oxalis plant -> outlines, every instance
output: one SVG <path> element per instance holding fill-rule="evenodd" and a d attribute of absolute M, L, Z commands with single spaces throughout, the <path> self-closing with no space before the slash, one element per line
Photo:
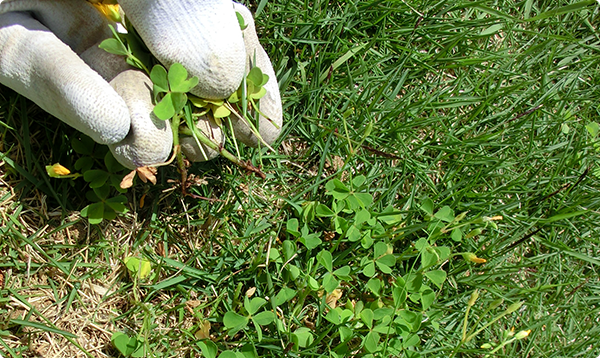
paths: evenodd
<path fill-rule="evenodd" d="M 256 101 L 263 97 L 266 93 L 264 86 L 270 78 L 257 67 L 253 67 L 235 92 L 227 100 L 214 100 L 200 98 L 187 93 L 198 84 L 198 78 L 194 76 L 189 78 L 188 71 L 180 63 L 174 63 L 167 69 L 160 64 L 155 64 L 149 72 L 147 63 L 156 62 L 145 48 L 143 43 L 129 22 L 125 18 L 122 23 L 129 31 L 125 34 L 120 34 L 111 26 L 113 37 L 102 42 L 99 46 L 110 53 L 126 56 L 127 63 L 144 71 L 149 75 L 153 83 L 153 92 L 155 105 L 153 112 L 158 119 L 170 121 L 173 134 L 174 154 L 168 162 L 146 167 L 137 168 L 124 178 L 121 187 L 126 188 L 132 185 L 134 176 L 138 173 L 143 181 L 149 180 L 155 182 L 156 167 L 169 164 L 176 158 L 178 168 L 181 174 L 182 187 L 185 195 L 187 173 L 180 147 L 179 135 L 193 137 L 201 151 L 206 147 L 213 150 L 242 168 L 253 173 L 262 178 L 266 177 L 258 168 L 234 155 L 223 147 L 222 143 L 216 143 L 210 139 L 196 126 L 196 122 L 202 117 L 212 120 L 222 129 L 233 131 L 229 117 L 233 115 L 244 121 L 262 143 L 272 150 L 270 146 L 263 140 L 250 117 L 249 108 L 254 109 L 257 116 L 261 113 Z M 241 30 L 246 27 L 240 14 L 237 16 Z M 237 143 L 234 136 L 231 137 L 237 149 Z M 230 125 L 226 129 L 224 123 Z"/>
<path fill-rule="evenodd" d="M 126 212 L 126 197 L 121 194 L 132 185 L 136 174 L 144 182 L 156 183 L 157 167 L 170 164 L 175 158 L 180 175 L 183 195 L 193 195 L 186 190 L 187 172 L 179 140 L 181 136 L 193 137 L 202 152 L 206 148 L 213 150 L 242 168 L 264 179 L 266 174 L 249 162 L 241 160 L 235 136 L 231 136 L 238 156 L 224 148 L 222 143 L 217 143 L 208 138 L 195 124 L 202 118 L 213 121 L 225 132 L 234 132 L 229 119 L 232 115 L 244 122 L 264 146 L 273 150 L 262 138 L 250 115 L 250 110 L 267 118 L 260 110 L 257 101 L 267 93 L 264 86 L 270 78 L 257 67 L 252 67 L 238 89 L 229 98 L 222 100 L 203 99 L 187 93 L 198 84 L 198 78 L 194 76 L 189 78 L 188 71 L 180 63 L 175 63 L 167 69 L 154 59 L 127 18 L 113 14 L 112 20 L 120 23 L 128 29 L 128 33 L 119 33 L 109 24 L 113 37 L 103 41 L 99 47 L 110 53 L 123 56 L 128 64 L 147 73 L 153 82 L 153 98 L 155 105 L 153 112 L 157 118 L 170 122 L 173 133 L 173 156 L 165 163 L 137 168 L 125 175 L 125 170 L 114 158 L 108 150 L 102 151 L 102 157 L 95 156 L 93 149 L 96 144 L 90 139 L 82 135 L 74 139 L 73 148 L 79 154 L 84 155 L 75 163 L 75 169 L 82 173 L 74 173 L 58 163 L 46 167 L 49 176 L 56 178 L 71 179 L 82 177 L 89 183 L 90 190 L 85 196 L 93 203 L 83 208 L 81 214 L 93 224 L 98 224 L 104 220 L 113 220 L 118 214 Z M 241 15 L 237 14 L 241 29 L 245 29 L 246 25 Z M 96 168 L 97 163 L 104 164 L 100 170 Z"/>

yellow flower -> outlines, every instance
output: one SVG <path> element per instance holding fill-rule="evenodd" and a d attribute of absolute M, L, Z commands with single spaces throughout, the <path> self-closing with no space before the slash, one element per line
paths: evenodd
<path fill-rule="evenodd" d="M 111 4 L 110 5 L 111 1 L 103 1 L 101 0 L 96 2 L 92 1 L 92 5 L 103 15 L 109 20 L 115 22 L 121 22 L 122 20 L 120 13 L 120 9 L 118 4 Z"/>
<path fill-rule="evenodd" d="M 55 178 L 65 176 L 71 174 L 70 170 L 58 163 L 54 163 L 56 164 L 50 166 L 46 166 L 46 169 L 49 176 Z"/>
<path fill-rule="evenodd" d="M 462 255 L 465 260 L 478 264 L 487 262 L 487 260 L 482 258 L 477 257 L 474 253 L 467 252 L 469 253 L 463 253 Z"/>
<path fill-rule="evenodd" d="M 525 338 L 530 334 L 531 330 L 522 330 L 515 335 L 515 339 L 520 340 Z"/>

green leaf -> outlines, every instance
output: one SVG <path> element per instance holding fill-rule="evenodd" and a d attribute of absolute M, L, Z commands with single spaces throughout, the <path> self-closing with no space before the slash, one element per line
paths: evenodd
<path fill-rule="evenodd" d="M 419 292 L 420 288 L 422 284 L 422 276 L 421 274 L 411 273 L 406 274 L 403 278 L 406 283 L 406 288 L 410 293 L 415 292 Z"/>
<path fill-rule="evenodd" d="M 138 347 L 138 340 L 134 337 L 130 337 L 124 333 L 120 332 L 113 332 L 111 339 L 111 342 L 113 345 L 123 356 L 128 357 L 132 355 Z"/>
<path fill-rule="evenodd" d="M 167 93 L 160 101 L 160 102 L 155 105 L 153 109 L 153 113 L 157 116 L 156 117 L 162 120 L 167 120 L 173 117 L 176 113 L 172 97 L 172 93 Z"/>
<path fill-rule="evenodd" d="M 280 306 L 295 297 L 297 293 L 297 291 L 288 287 L 283 287 L 278 293 L 273 300 L 273 304 L 277 307 Z"/>
<path fill-rule="evenodd" d="M 104 204 L 101 202 L 95 203 L 89 205 L 82 210 L 80 214 L 84 217 L 87 217 L 90 224 L 98 224 L 103 221 L 104 215 Z"/>
<path fill-rule="evenodd" d="M 401 306 L 406 300 L 407 293 L 404 287 L 395 287 L 392 292 L 393 296 L 394 304 L 397 307 L 401 307 Z"/>
<path fill-rule="evenodd" d="M 399 313 L 400 317 L 409 325 L 412 332 L 417 332 L 420 327 L 422 316 L 412 311 L 406 310 L 401 310 Z"/>
<path fill-rule="evenodd" d="M 351 273 L 351 269 L 350 266 L 344 266 L 335 270 L 333 273 L 335 275 L 339 278 L 343 279 L 344 280 L 351 280 L 350 273 Z"/>
<path fill-rule="evenodd" d="M 434 217 L 443 221 L 447 222 L 451 222 L 455 219 L 454 212 L 449 206 L 444 206 L 439 210 L 435 213 Z"/>
<path fill-rule="evenodd" d="M 394 255 L 390 254 L 386 255 L 385 255 L 377 259 L 377 262 L 385 265 L 391 267 L 395 266 L 396 261 L 396 257 Z"/>
<path fill-rule="evenodd" d="M 297 348 L 305 348 L 309 346 L 313 343 L 314 339 L 314 338 L 310 329 L 306 327 L 301 327 L 297 329 L 292 333 L 292 340 Z"/>
<path fill-rule="evenodd" d="M 322 241 L 318 236 L 316 233 L 310 234 L 307 233 L 308 229 L 306 225 L 303 228 L 302 237 L 298 240 L 302 243 L 307 247 L 307 249 L 311 250 L 319 246 L 322 242 Z"/>
<path fill-rule="evenodd" d="M 174 114 L 176 114 L 180 112 L 183 108 L 184 107 L 186 102 L 187 102 L 187 96 L 185 93 L 173 92 L 171 94 L 171 99 L 173 103 Z"/>
<path fill-rule="evenodd" d="M 355 225 L 351 225 L 348 229 L 346 233 L 346 237 L 347 237 L 349 241 L 354 242 L 361 240 L 362 236 L 360 231 Z"/>
<path fill-rule="evenodd" d="M 363 175 L 357 175 L 352 181 L 353 187 L 356 188 L 360 187 L 361 186 L 365 183 L 366 179 L 367 178 Z"/>
<path fill-rule="evenodd" d="M 382 285 L 382 281 L 376 278 L 371 278 L 367 283 L 367 288 L 377 296 L 379 296 Z"/>
<path fill-rule="evenodd" d="M 307 279 L 307 285 L 311 290 L 316 291 L 320 288 L 319 284 L 318 283 L 312 276 L 308 276 Z"/>
<path fill-rule="evenodd" d="M 405 348 L 410 347 L 418 346 L 420 343 L 420 339 L 418 335 L 416 334 L 412 334 L 405 338 L 403 342 L 403 345 Z"/>
<path fill-rule="evenodd" d="M 223 118 L 228 117 L 231 113 L 231 111 L 227 108 L 225 106 L 221 106 L 211 105 L 210 107 L 213 113 L 213 116 L 216 118 Z"/>
<path fill-rule="evenodd" d="M 353 333 L 354 333 L 352 329 L 346 326 L 342 326 L 338 327 L 339 336 L 340 340 L 342 343 L 346 342 L 353 337 Z"/>
<path fill-rule="evenodd" d="M 325 317 L 325 319 L 334 324 L 335 325 L 339 325 L 341 322 L 341 318 L 340 314 L 341 308 L 337 307 L 336 309 L 333 309 L 329 311 Z"/>
<path fill-rule="evenodd" d="M 462 241 L 462 232 L 460 228 L 457 228 L 453 229 L 450 236 L 453 241 L 458 242 Z"/>
<path fill-rule="evenodd" d="M 598 135 L 600 131 L 600 125 L 596 122 L 592 122 L 586 125 L 587 132 L 594 138 L 596 138 Z"/>
<path fill-rule="evenodd" d="M 262 85 L 263 75 L 262 71 L 257 67 L 253 67 L 249 72 L 247 76 L 247 81 L 251 82 L 255 86 L 259 87 Z"/>
<path fill-rule="evenodd" d="M 224 350 L 219 356 L 219 358 L 238 358 L 237 353 L 231 350 Z"/>
<path fill-rule="evenodd" d="M 174 92 L 186 92 L 189 90 L 184 89 L 188 75 L 188 73 L 184 66 L 179 63 L 173 63 L 170 67 L 168 71 L 168 80 L 170 89 Z"/>
<path fill-rule="evenodd" d="M 154 85 L 154 92 L 155 94 L 163 92 L 169 92 L 169 84 L 167 72 L 163 66 L 159 65 L 155 65 L 151 70 L 150 77 Z"/>
<path fill-rule="evenodd" d="M 423 268 L 427 268 L 437 263 L 438 261 L 438 257 L 436 252 L 430 247 L 428 247 L 428 248 L 422 251 L 421 254 L 421 264 Z"/>
<path fill-rule="evenodd" d="M 274 312 L 270 311 L 262 311 L 254 316 L 252 319 L 258 324 L 262 326 L 267 325 L 271 323 L 275 320 L 276 316 Z"/>
<path fill-rule="evenodd" d="M 265 88 L 263 87 L 259 87 L 257 91 L 253 91 L 253 92 L 249 94 L 249 97 L 255 100 L 257 100 L 265 96 L 267 92 Z"/>
<path fill-rule="evenodd" d="M 324 276 L 323 281 L 323 288 L 329 293 L 333 292 L 339 285 L 339 281 L 336 280 L 333 274 L 329 273 L 328 273 Z"/>
<path fill-rule="evenodd" d="M 197 343 L 200 348 L 202 352 L 203 357 L 208 358 L 216 358 L 217 356 L 218 349 L 216 345 L 216 344 L 209 340 L 204 340 L 206 341 L 201 341 Z"/>
<path fill-rule="evenodd" d="M 364 275 L 368 277 L 372 277 L 374 276 L 376 272 L 375 267 L 375 263 L 373 262 L 371 262 L 365 266 L 362 271 Z"/>
<path fill-rule="evenodd" d="M 380 335 L 376 332 L 372 331 L 365 336 L 363 340 L 363 344 L 366 350 L 371 353 L 377 351 L 378 345 L 380 339 Z"/>
<path fill-rule="evenodd" d="M 227 329 L 237 329 L 236 331 L 245 327 L 248 323 L 248 317 L 242 316 L 233 311 L 230 311 L 226 312 L 223 318 L 223 323 Z"/>
<path fill-rule="evenodd" d="M 318 262 L 325 267 L 327 271 L 332 272 L 333 268 L 332 261 L 333 260 L 331 252 L 330 252 L 326 250 L 323 250 L 317 254 L 317 262 Z"/>
<path fill-rule="evenodd" d="M 97 201 L 101 201 L 104 200 L 109 196 L 110 192 L 110 188 L 108 185 L 104 185 L 102 186 L 93 188 L 93 192 L 95 195 L 99 200 Z"/>
<path fill-rule="evenodd" d="M 335 213 L 327 206 L 323 204 L 319 204 L 316 208 L 315 211 L 316 215 L 320 217 L 330 217 L 335 216 Z"/>
<path fill-rule="evenodd" d="M 290 219 L 289 219 L 286 224 L 286 231 L 290 234 L 296 237 L 302 236 L 301 235 L 300 231 L 298 231 L 299 225 L 298 219 L 294 218 Z"/>
<path fill-rule="evenodd" d="M 327 182 L 325 188 L 326 186 L 327 193 L 328 195 L 332 195 L 335 199 L 340 200 L 347 198 L 350 192 L 350 189 L 343 184 L 342 182 L 337 179 L 333 179 L 328 182 Z"/>
<path fill-rule="evenodd" d="M 433 216 L 434 204 L 432 200 L 428 198 L 424 199 L 420 206 L 420 208 L 428 214 L 432 216 Z"/>
<path fill-rule="evenodd" d="M 373 326 L 373 318 L 374 318 L 372 310 L 367 308 L 367 309 L 362 310 L 360 314 L 361 319 L 370 330 Z"/>
<path fill-rule="evenodd" d="M 382 242 L 379 242 L 374 245 L 374 257 L 377 258 L 382 256 L 385 255 L 388 249 L 388 245 L 386 243 Z"/>
<path fill-rule="evenodd" d="M 265 305 L 267 301 L 265 299 L 258 297 L 256 297 L 251 300 L 246 296 L 244 298 L 244 307 L 246 310 L 250 315 L 254 315 L 261 307 Z"/>
<path fill-rule="evenodd" d="M 104 40 L 100 43 L 98 47 L 104 50 L 109 53 L 117 55 L 127 55 L 130 53 L 122 42 L 114 38 L 109 38 Z"/>
<path fill-rule="evenodd" d="M 390 226 L 397 225 L 402 222 L 403 218 L 401 213 L 390 206 L 389 205 L 386 209 L 377 216 L 377 219 L 384 224 Z"/>
<path fill-rule="evenodd" d="M 74 167 L 77 170 L 84 172 L 88 171 L 94 166 L 95 162 L 93 158 L 88 156 L 85 156 L 80 158 L 75 162 Z"/>
<path fill-rule="evenodd" d="M 152 266 L 150 261 L 146 259 L 142 259 L 135 257 L 128 257 L 123 260 L 127 268 L 132 275 L 142 279 L 149 277 L 152 271 Z"/>
<path fill-rule="evenodd" d="M 389 266 L 378 261 L 375 262 L 375 263 L 377 267 L 382 273 L 386 274 L 390 274 L 392 273 L 392 269 Z"/>
<path fill-rule="evenodd" d="M 110 174 L 105 171 L 101 170 L 89 170 L 84 173 L 84 180 L 89 183 L 90 188 L 98 188 L 104 185 L 108 179 Z"/>
<path fill-rule="evenodd" d="M 126 210 L 126 206 L 122 204 L 126 202 L 126 200 L 127 200 L 125 196 L 121 195 L 115 197 L 107 199 L 105 202 L 105 204 L 116 212 L 121 213 L 125 212 Z"/>
<path fill-rule="evenodd" d="M 425 276 L 438 287 L 441 288 L 441 286 L 446 279 L 447 275 L 445 271 L 441 270 L 432 270 L 434 271 L 429 271 L 425 273 Z"/>
<path fill-rule="evenodd" d="M 364 208 L 364 207 L 368 207 L 372 204 L 373 200 L 373 196 L 371 194 L 367 193 L 355 193 L 354 196 L 359 201 L 361 206 Z"/>
<path fill-rule="evenodd" d="M 433 303 L 435 299 L 435 293 L 427 286 L 423 285 L 420 292 L 421 294 L 421 299 L 422 307 L 424 311 L 428 309 Z"/>
<path fill-rule="evenodd" d="M 94 151 L 95 143 L 91 138 L 80 133 L 71 139 L 71 145 L 76 152 L 83 155 L 92 155 Z M 80 169 L 76 167 L 76 169 Z"/>
<path fill-rule="evenodd" d="M 236 11 L 236 15 L 238 22 L 239 25 L 241 30 L 245 30 L 247 28 L 247 24 L 246 26 L 243 16 L 240 13 Z"/>

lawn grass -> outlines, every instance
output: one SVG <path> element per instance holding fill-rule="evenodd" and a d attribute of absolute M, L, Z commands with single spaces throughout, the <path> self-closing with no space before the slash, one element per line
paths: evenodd
<path fill-rule="evenodd" d="M 346 2 L 262 1 L 251 4 L 263 42 L 276 70 L 284 103 L 285 124 L 274 154 L 264 149 L 241 148 L 241 156 L 262 167 L 266 180 L 249 175 L 223 159 L 193 165 L 189 170 L 198 180 L 189 191 L 213 201 L 181 197 L 175 167 L 161 168 L 157 186 L 139 183 L 127 192 L 129 212 L 114 220 L 91 226 L 78 213 L 88 203 L 85 182 L 49 179 L 43 167 L 58 161 L 70 169 L 78 157 L 69 144 L 76 133 L 7 88 L 0 91 L 0 292 L 0 353 L 8 357 L 119 357 L 110 340 L 114 332 L 123 332 L 154 357 L 238 356 L 279 357 L 341 356 L 462 357 L 600 357 L 600 209 L 599 124 L 600 64 L 599 8 L 595 1 L 401 1 Z M 123 263 L 131 255 L 151 264 L 151 273 L 142 279 Z M 487 262 L 472 263 L 461 253 L 472 253 Z M 528 337 L 499 346 L 528 329 Z M 495 319 L 511 306 L 517 310 Z"/>

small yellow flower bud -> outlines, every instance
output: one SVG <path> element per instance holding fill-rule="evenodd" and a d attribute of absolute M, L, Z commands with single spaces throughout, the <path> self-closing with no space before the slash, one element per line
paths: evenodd
<path fill-rule="evenodd" d="M 56 164 L 50 166 L 46 166 L 46 168 L 47 172 L 50 177 L 56 178 L 70 174 L 70 170 L 58 163 L 54 163 Z"/>
<path fill-rule="evenodd" d="M 486 343 L 482 345 L 479 347 L 483 349 L 488 349 L 492 348 L 492 345 L 490 343 Z"/>
<path fill-rule="evenodd" d="M 119 5 L 115 5 L 99 3 L 93 3 L 94 7 L 103 15 L 109 20 L 115 22 L 121 22 L 122 20 L 119 9 Z"/>
<path fill-rule="evenodd" d="M 483 263 L 487 262 L 487 260 L 482 258 L 478 258 L 474 253 L 467 252 L 469 253 L 463 253 L 462 255 L 465 260 L 475 263 Z"/>
<path fill-rule="evenodd" d="M 515 335 L 515 339 L 520 340 L 526 338 L 530 334 L 531 330 L 524 330 L 520 331 Z"/>

